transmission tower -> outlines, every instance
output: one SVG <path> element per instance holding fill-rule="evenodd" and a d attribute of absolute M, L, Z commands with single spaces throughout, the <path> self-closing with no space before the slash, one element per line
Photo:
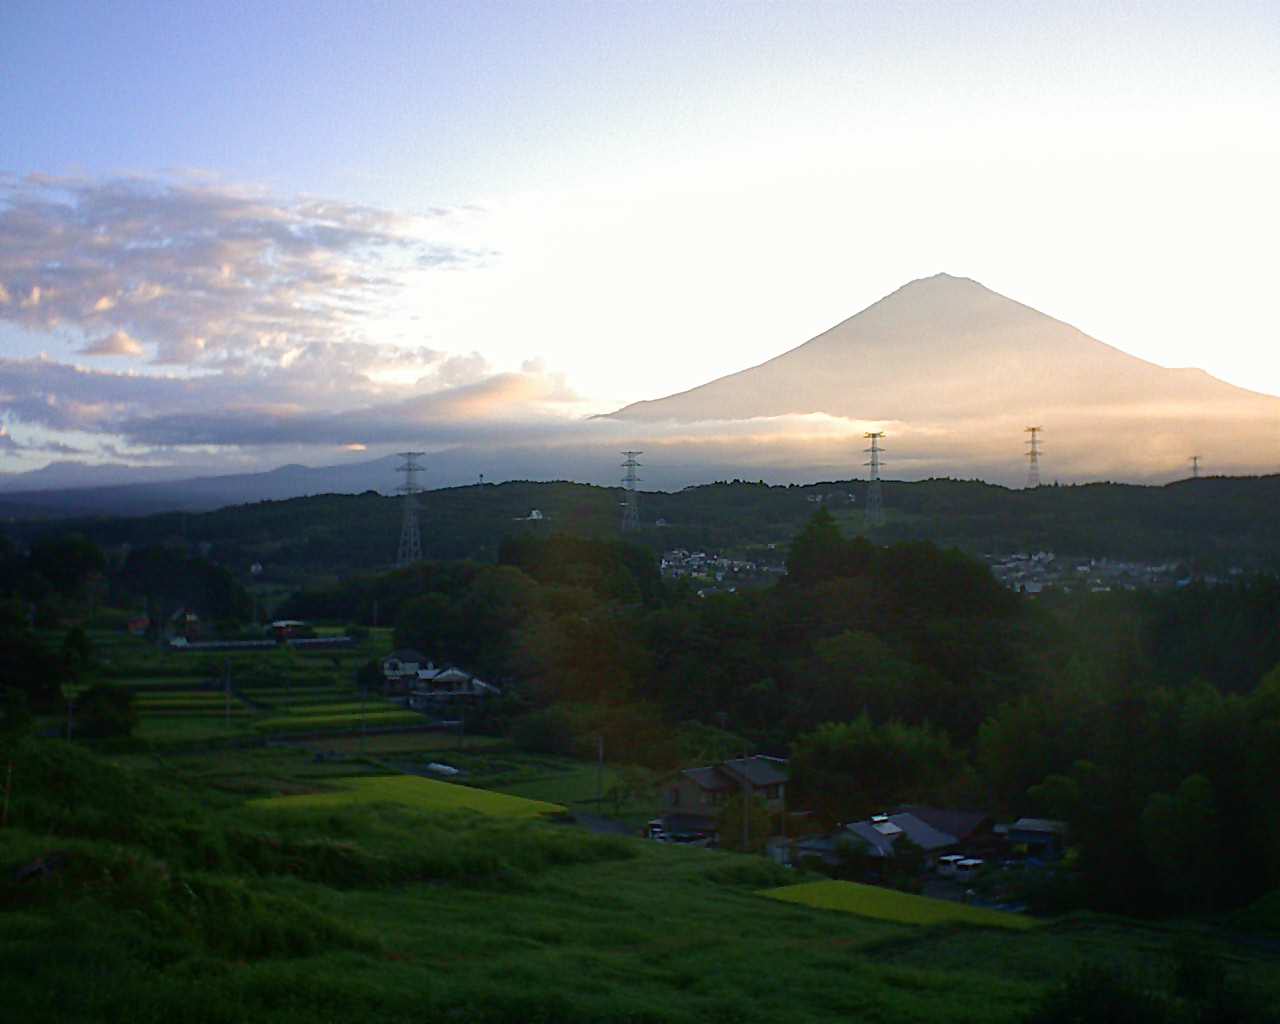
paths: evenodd
<path fill-rule="evenodd" d="M 1202 456 L 1198 455 L 1194 455 L 1190 457 L 1192 472 L 1192 478 L 1197 480 L 1200 476 L 1200 463 Z"/>
<path fill-rule="evenodd" d="M 627 471 L 622 479 L 625 489 L 622 505 L 622 516 L 621 527 L 624 532 L 637 528 L 639 524 L 638 494 L 636 490 L 636 485 L 639 479 L 635 471 L 642 465 L 638 460 L 638 456 L 643 455 L 642 451 L 624 451 L 625 462 L 621 466 Z"/>
<path fill-rule="evenodd" d="M 1043 428 L 1039 426 L 1029 426 L 1023 431 L 1031 436 L 1027 444 L 1028 468 L 1026 482 L 1026 488 L 1035 488 L 1040 486 L 1039 458 L 1041 451 L 1041 443 L 1039 439 L 1039 435 Z"/>
<path fill-rule="evenodd" d="M 422 490 L 417 481 L 417 474 L 424 469 L 416 460 L 425 452 L 397 452 L 398 457 L 405 461 L 397 467 L 397 472 L 404 474 L 404 483 L 396 489 L 403 495 L 403 513 L 402 526 L 396 562 L 397 567 L 403 568 L 421 560 L 422 553 L 418 514 L 418 501 L 417 496 Z"/>
<path fill-rule="evenodd" d="M 863 464 L 870 467 L 870 474 L 864 511 L 864 520 L 867 526 L 877 526 L 883 523 L 883 512 L 880 476 L 882 449 L 879 444 L 880 439 L 884 437 L 884 432 L 864 432 L 864 437 L 870 440 L 871 446 L 864 451 L 871 456 L 869 461 Z"/>

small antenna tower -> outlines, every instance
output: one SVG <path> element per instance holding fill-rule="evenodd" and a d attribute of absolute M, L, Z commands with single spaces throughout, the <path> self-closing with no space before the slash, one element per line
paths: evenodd
<path fill-rule="evenodd" d="M 404 474 L 404 483 L 396 489 L 403 495 L 403 513 L 402 526 L 396 562 L 398 568 L 406 567 L 422 559 L 422 553 L 418 514 L 418 495 L 422 490 L 417 481 L 417 474 L 424 469 L 416 460 L 426 453 L 413 451 L 397 453 L 398 457 L 405 461 L 397 467 L 397 472 Z"/>
<path fill-rule="evenodd" d="M 1199 479 L 1200 475 L 1200 463 L 1202 456 L 1198 455 L 1194 455 L 1190 457 L 1192 472 L 1192 479 Z"/>
<path fill-rule="evenodd" d="M 1026 487 L 1030 489 L 1040 487 L 1039 457 L 1041 452 L 1041 443 L 1039 439 L 1039 435 L 1043 428 L 1039 426 L 1027 426 L 1024 432 L 1030 435 L 1027 447 L 1028 468 L 1026 482 Z"/>
<path fill-rule="evenodd" d="M 883 512 L 880 476 L 882 449 L 878 443 L 885 435 L 882 431 L 864 433 L 864 437 L 871 441 L 871 446 L 864 451 L 871 456 L 869 461 L 863 464 L 870 467 L 870 475 L 864 511 L 864 520 L 867 526 L 877 526 L 883 524 Z"/>
<path fill-rule="evenodd" d="M 638 460 L 638 456 L 643 455 L 642 451 L 624 451 L 625 462 L 621 466 L 627 471 L 622 479 L 625 489 L 622 504 L 622 516 L 621 527 L 623 531 L 635 530 L 639 524 L 638 494 L 636 490 L 636 485 L 639 479 L 635 471 L 642 465 Z"/>

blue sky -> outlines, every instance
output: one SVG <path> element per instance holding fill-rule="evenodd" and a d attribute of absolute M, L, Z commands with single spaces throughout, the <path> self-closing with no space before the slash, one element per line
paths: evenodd
<path fill-rule="evenodd" d="M 972 278 L 1161 365 L 1198 365 L 1235 384 L 1280 395 L 1280 348 L 1273 301 L 1280 170 L 1280 9 L 1275 4 L 757 3 L 7 3 L 0 8 L 0 89 L 8 96 L 0 152 L 0 356 L 23 363 L 0 375 L 7 471 L 32 468 L 75 449 L 87 461 L 125 458 L 219 466 L 325 461 L 333 451 L 281 440 L 129 430 L 145 418 L 179 418 L 231 402 L 249 419 L 349 406 L 392 408 L 455 388 L 482 389 L 467 413 L 521 423 L 577 416 L 692 386 L 787 350 L 912 279 L 944 271 Z M 262 230 L 276 240 L 264 249 L 249 243 Z"/>

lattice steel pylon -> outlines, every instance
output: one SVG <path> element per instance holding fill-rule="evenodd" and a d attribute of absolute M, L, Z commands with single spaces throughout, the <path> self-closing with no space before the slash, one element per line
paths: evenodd
<path fill-rule="evenodd" d="M 637 528 L 639 524 L 638 494 L 636 490 L 636 484 L 640 478 L 636 475 L 636 471 L 641 465 L 637 458 L 644 453 L 640 451 L 624 451 L 625 462 L 621 466 L 627 471 L 622 480 L 624 487 L 621 527 L 624 532 Z"/>
<path fill-rule="evenodd" d="M 1040 486 L 1039 457 L 1041 450 L 1041 443 L 1039 439 L 1039 434 L 1043 428 L 1039 426 L 1027 426 L 1024 431 L 1030 435 L 1027 448 L 1028 468 L 1026 482 L 1026 488 L 1035 488 Z"/>
<path fill-rule="evenodd" d="M 864 521 L 867 526 L 878 526 L 884 522 L 880 475 L 883 450 L 879 445 L 879 440 L 885 436 L 883 431 L 865 432 L 864 437 L 870 440 L 871 446 L 864 451 L 871 456 L 869 461 L 863 464 L 870 467 L 870 475 L 864 509 Z"/>
<path fill-rule="evenodd" d="M 1192 473 L 1192 479 L 1198 479 L 1200 476 L 1200 463 L 1202 456 L 1198 455 L 1194 455 L 1190 457 Z"/>
<path fill-rule="evenodd" d="M 401 452 L 396 455 L 405 461 L 397 468 L 397 472 L 404 474 L 404 483 L 396 489 L 403 497 L 403 511 L 402 526 L 396 562 L 397 567 L 403 568 L 423 559 L 418 514 L 418 501 L 417 496 L 423 489 L 418 486 L 417 474 L 425 469 L 415 460 L 425 452 Z"/>

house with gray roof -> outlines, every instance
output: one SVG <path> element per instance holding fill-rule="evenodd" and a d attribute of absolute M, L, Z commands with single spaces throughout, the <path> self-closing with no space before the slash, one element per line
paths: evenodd
<path fill-rule="evenodd" d="M 761 755 L 754 756 L 732 759 L 705 766 L 685 769 L 671 776 L 664 787 L 664 818 L 680 821 L 682 831 L 715 832 L 721 808 L 731 797 L 747 792 L 752 798 L 761 797 L 771 814 L 785 811 L 786 761 Z"/>

